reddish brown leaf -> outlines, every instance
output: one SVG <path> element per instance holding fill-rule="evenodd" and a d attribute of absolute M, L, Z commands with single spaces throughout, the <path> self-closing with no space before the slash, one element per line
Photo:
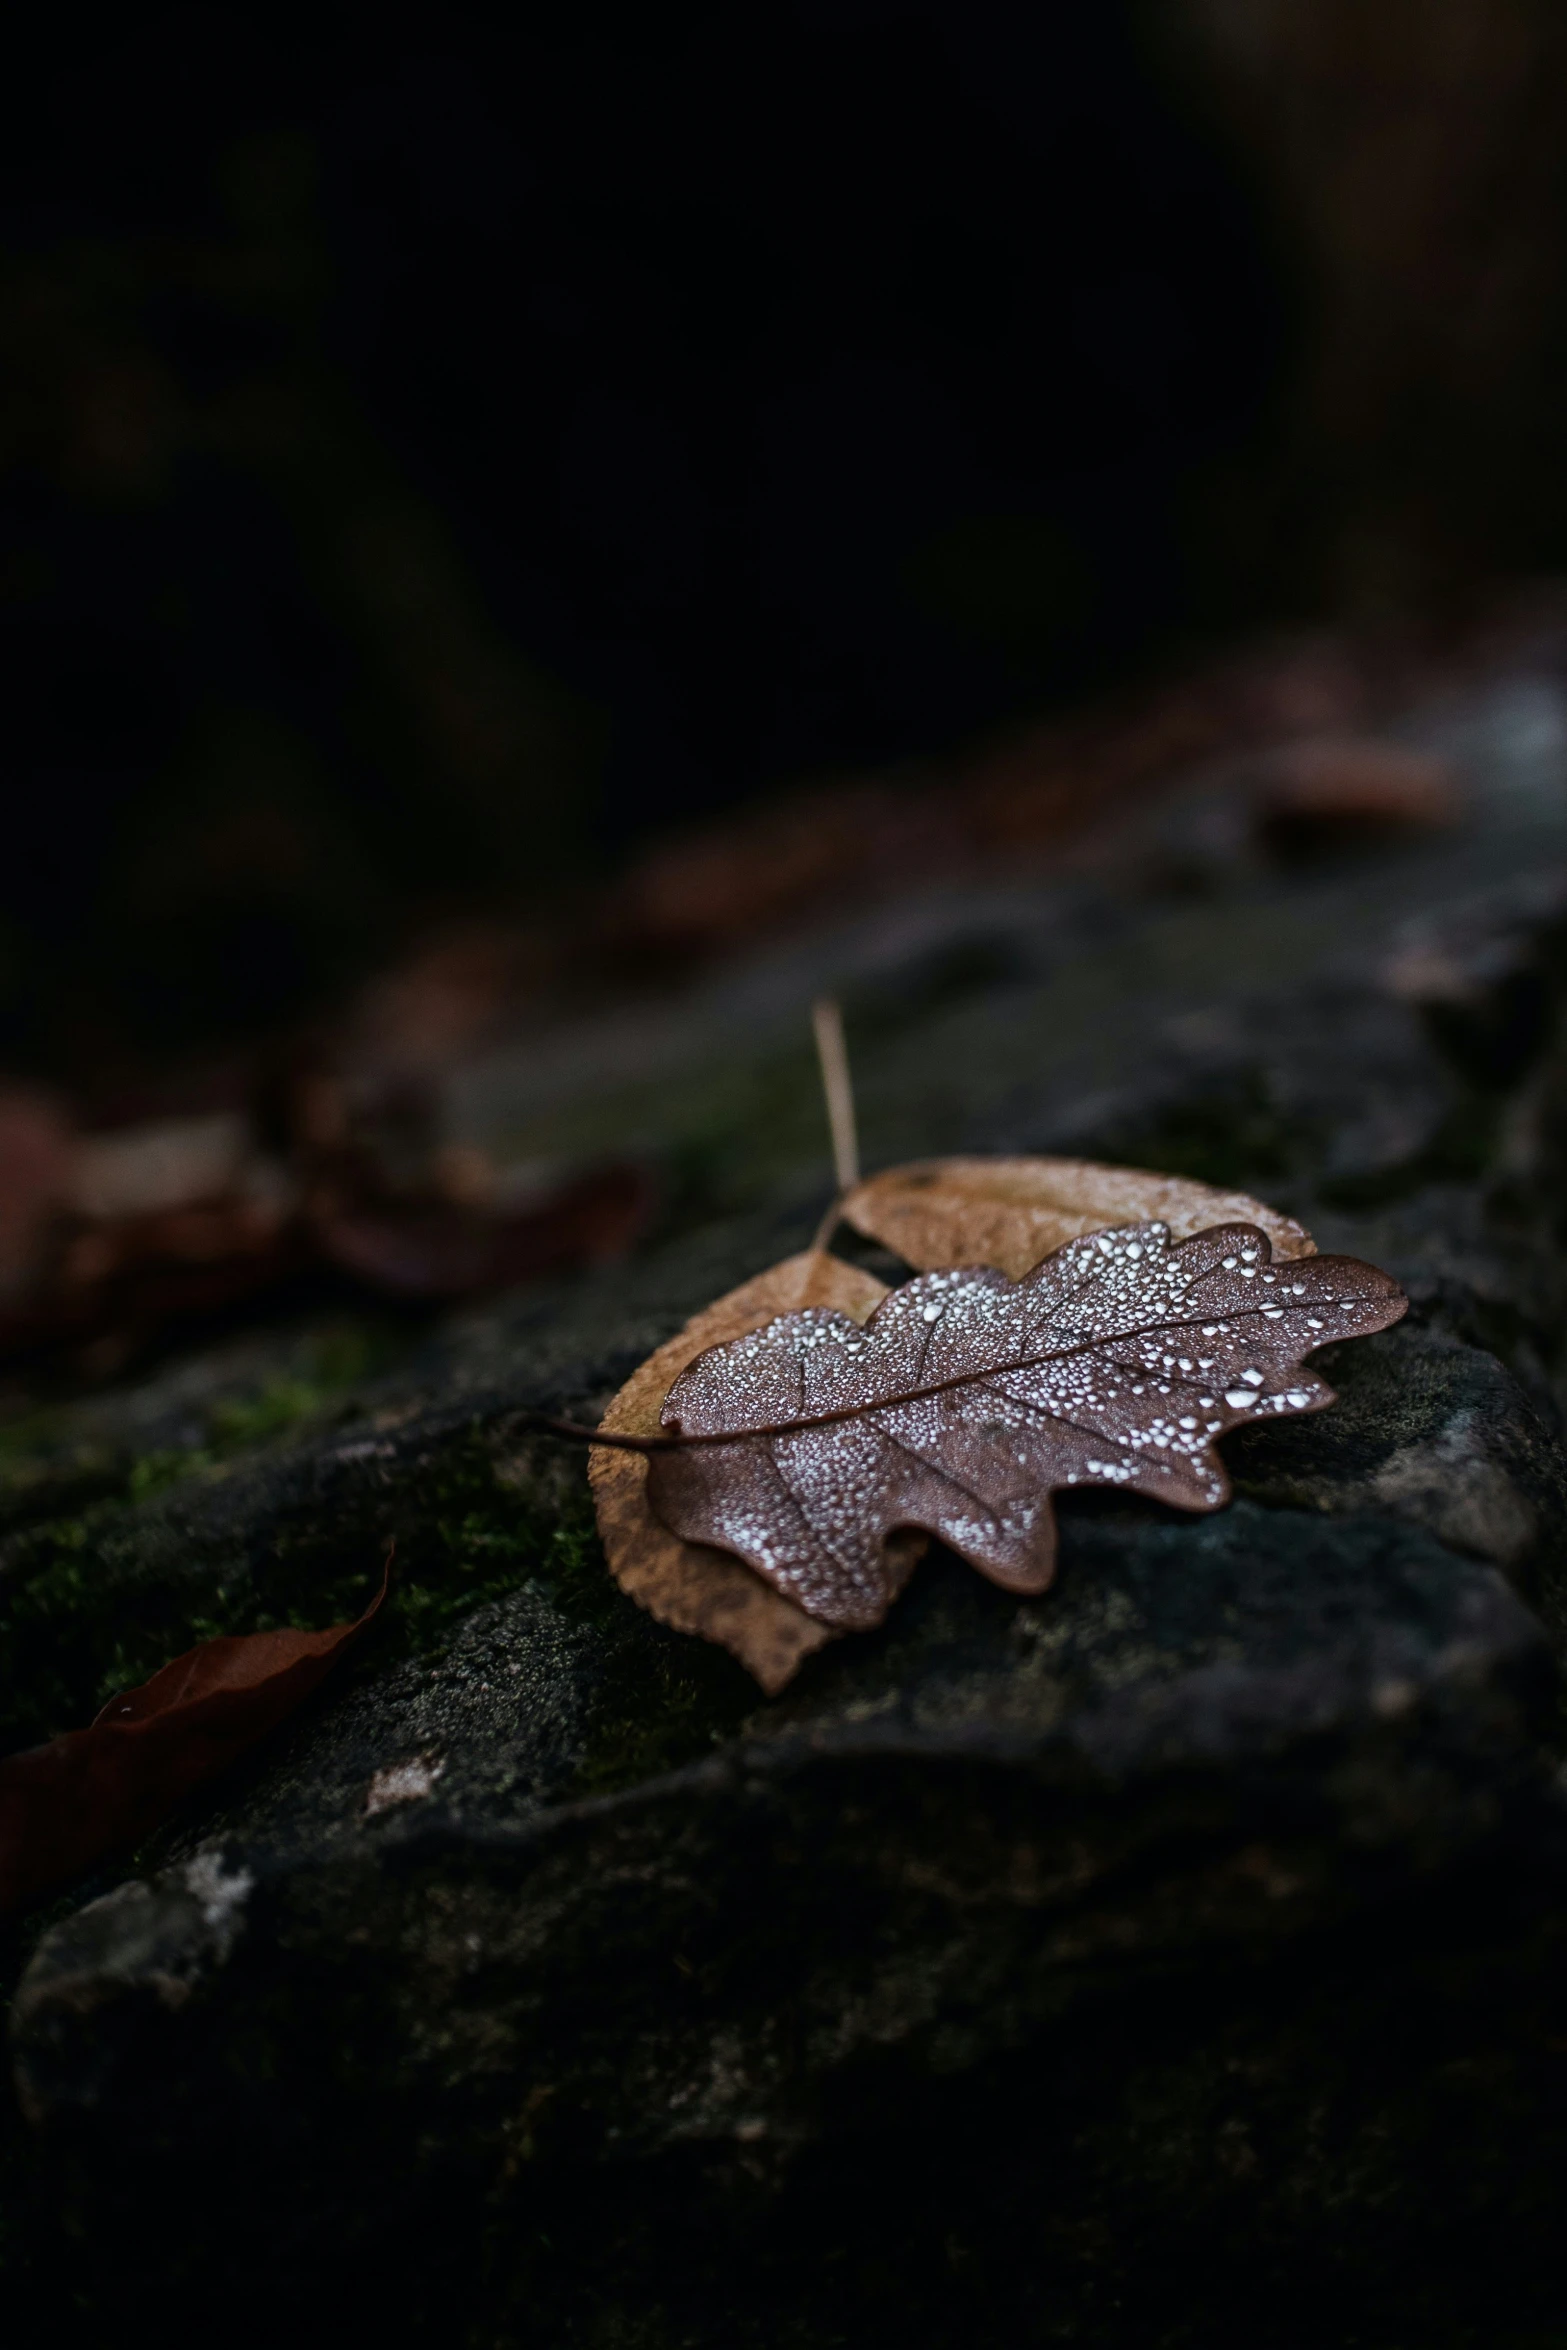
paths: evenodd
<path fill-rule="evenodd" d="M 185 1797 L 294 1712 L 375 1616 L 386 1594 L 391 1561 L 377 1593 L 359 1619 L 314 1633 L 290 1629 L 210 1640 L 171 1661 L 146 1683 L 114 1697 L 89 1726 L 0 1761 L 0 1914 L 28 1905 L 108 1854 L 137 1843 Z"/>
<path fill-rule="evenodd" d="M 1266 1233 L 1251 1224 L 1220 1225 L 1176 1244 L 1165 1224 L 1150 1221 L 1070 1241 L 1017 1284 L 990 1268 L 924 1274 L 888 1295 L 865 1326 L 827 1307 L 792 1313 L 698 1357 L 672 1385 L 660 1419 L 676 1443 L 649 1458 L 651 1506 L 675 1534 L 732 1552 L 818 1621 L 846 1631 L 879 1623 L 897 1590 L 888 1544 L 909 1526 L 937 1535 L 994 1581 L 1020 1593 L 1045 1589 L 1055 1566 L 1051 1489 L 1078 1486 L 1137 1491 L 1194 1511 L 1217 1508 L 1230 1492 L 1213 1440 L 1234 1425 L 1322 1408 L 1333 1391 L 1298 1365 L 1318 1345 L 1389 1326 L 1408 1303 L 1387 1275 L 1349 1258 L 1274 1259 Z"/>
<path fill-rule="evenodd" d="M 1050 1252 L 1082 1234 L 1136 1221 L 1161 1221 L 1177 1240 L 1222 1223 L 1252 1223 L 1268 1234 L 1276 1257 L 1294 1258 L 1314 1253 L 1315 1243 L 1298 1223 L 1248 1196 L 1167 1174 L 1073 1159 L 1030 1158 L 948 1158 L 902 1164 L 869 1178 L 846 1193 L 839 1212 L 857 1231 L 884 1244 L 921 1271 L 988 1263 L 1018 1280 Z"/>
<path fill-rule="evenodd" d="M 648 1455 L 600 1447 L 589 1458 L 600 1532 L 612 1572 L 623 1590 L 663 1622 L 728 1647 L 771 1695 L 786 1683 L 806 1656 L 832 1636 L 831 1630 L 724 1550 L 681 1538 L 655 1517 L 648 1503 Z M 807 1306 L 828 1307 L 855 1324 L 865 1319 L 888 1293 L 872 1276 L 817 1249 L 783 1261 L 707 1307 L 643 1364 L 616 1396 L 600 1423 L 604 1432 L 627 1437 L 657 1438 L 661 1407 L 673 1381 L 703 1350 L 757 1329 L 777 1316 Z M 922 1537 L 904 1537 L 892 1571 L 907 1576 L 924 1545 Z"/>

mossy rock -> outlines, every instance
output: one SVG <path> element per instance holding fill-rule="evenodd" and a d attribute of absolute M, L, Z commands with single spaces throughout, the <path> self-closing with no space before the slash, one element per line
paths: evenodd
<path fill-rule="evenodd" d="M 17 2301 L 48 2299 L 52 2342 L 199 2306 L 259 2335 L 690 2350 L 1069 2340 L 1106 2346 L 1544 2343 L 1567 2322 L 1559 2281 L 1567 1845 L 1558 1779 L 1567 1482 L 1557 1412 L 1567 1285 L 1557 899 L 1534 872 L 1544 834 L 1520 824 L 1367 870 L 1257 880 L 1201 907 L 1058 894 L 1015 956 L 949 957 L 922 994 L 861 973 L 859 1080 L 872 1155 L 1063 1148 L 1248 1184 L 1405 1281 L 1409 1321 L 1331 1358 L 1335 1411 L 1231 1441 L 1237 1503 L 1209 1520 L 1088 1496 L 1064 1504 L 1058 1586 L 1022 1605 L 936 1551 L 881 1631 L 829 1645 L 770 1703 L 732 1660 L 641 1615 L 608 1578 L 589 1513 L 581 1455 L 521 1431 L 530 1409 L 589 1417 L 688 1313 L 803 1242 L 823 1204 L 807 1057 L 757 1013 L 696 1005 L 687 1059 L 518 1127 L 519 1149 L 633 1132 L 666 1174 L 664 1236 L 633 1265 L 538 1289 L 438 1329 L 265 1335 L 13 1424 L 0 1448 L 0 1605 L 12 1745 L 67 1727 L 197 1637 L 356 1614 L 396 1537 L 393 1595 L 372 1633 L 308 1709 L 147 1841 L 10 1932 L 17 2080 L 0 2242 Z M 1518 955 L 1480 956 L 1459 1039 L 1384 982 L 1399 924 L 1481 890 Z M 1547 991 L 1524 1052 L 1488 1058 L 1484 972 L 1525 959 Z"/>

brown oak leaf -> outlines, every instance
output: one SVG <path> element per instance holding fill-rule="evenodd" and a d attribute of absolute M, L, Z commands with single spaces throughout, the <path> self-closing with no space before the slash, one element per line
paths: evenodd
<path fill-rule="evenodd" d="M 1065 1486 L 1135 1491 L 1193 1511 L 1217 1509 L 1230 1493 L 1213 1441 L 1234 1425 L 1322 1408 L 1333 1390 L 1299 1365 L 1315 1347 L 1393 1324 L 1408 1304 L 1390 1277 L 1351 1258 L 1275 1258 L 1267 1233 L 1253 1223 L 1227 1223 L 1178 1241 L 1156 1220 L 1072 1239 L 1017 1283 L 990 1267 L 926 1273 L 888 1294 L 865 1325 L 825 1305 L 792 1312 L 697 1356 L 672 1384 L 660 1420 L 673 1444 L 649 1455 L 648 1499 L 666 1526 L 683 1539 L 730 1551 L 816 1622 L 846 1631 L 880 1622 L 902 1582 L 891 1546 L 911 1526 L 937 1536 L 1004 1589 L 1036 1594 L 1051 1582 L 1056 1545 L 1050 1491 Z"/>
<path fill-rule="evenodd" d="M 598 1524 L 612 1574 L 629 1596 L 674 1629 L 706 1637 L 731 1650 L 770 1695 L 785 1685 L 807 1655 L 833 1637 L 833 1627 L 806 1613 L 790 1596 L 761 1579 L 728 1550 L 680 1537 L 654 1515 L 648 1500 L 648 1454 L 599 1446 L 590 1453 L 589 1468 Z M 818 1249 L 802 1252 L 756 1276 L 704 1309 L 639 1367 L 605 1412 L 600 1431 L 624 1437 L 658 1438 L 661 1408 L 673 1382 L 700 1353 L 802 1307 L 828 1308 L 857 1325 L 888 1295 L 887 1287 L 868 1273 Z M 925 1546 L 924 1538 L 906 1534 L 893 1549 L 888 1571 L 901 1584 Z"/>
<path fill-rule="evenodd" d="M 1301 1225 L 1248 1195 L 1157 1172 L 1065 1158 L 954 1157 L 901 1164 L 867 1179 L 846 1192 L 837 1211 L 855 1230 L 887 1246 L 920 1271 L 984 1262 L 1017 1279 L 1072 1237 L 1134 1221 L 1161 1221 L 1178 1240 L 1219 1224 L 1247 1222 L 1268 1234 L 1276 1257 L 1312 1255 L 1316 1245 Z"/>

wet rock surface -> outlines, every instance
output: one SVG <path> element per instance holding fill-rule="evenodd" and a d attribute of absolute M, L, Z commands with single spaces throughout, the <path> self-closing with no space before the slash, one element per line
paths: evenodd
<path fill-rule="evenodd" d="M 664 1240 L 638 1263 L 358 1353 L 329 1331 L 265 1333 L 12 1431 L 0 1478 L 0 1585 L 9 1745 L 60 1729 L 194 1636 L 358 1607 L 395 1532 L 399 1583 L 384 1624 L 310 1710 L 134 1854 L 14 1931 L 4 2270 L 59 2340 L 171 2306 L 222 2308 L 228 2334 L 621 2346 L 1013 2343 L 1543 2343 L 1567 2320 L 1558 2270 L 1567 2133 L 1567 1820 L 1560 1784 L 1559 1655 L 1567 1618 L 1567 1460 L 1560 1440 L 1567 726 L 1554 684 L 1535 675 L 1414 721 L 1460 764 L 1471 816 L 1455 837 L 1293 872 L 1248 869 L 1194 903 L 1096 879 L 909 918 L 910 960 L 840 932 L 795 955 L 791 985 L 846 984 L 871 1151 L 1070 1148 L 1248 1185 L 1406 1283 L 1408 1321 L 1319 1358 L 1341 1395 L 1333 1412 L 1229 1439 L 1236 1504 L 1208 1519 L 1094 1495 L 1063 1501 L 1060 1581 L 1024 1605 L 937 1552 L 879 1633 L 833 1642 L 770 1704 L 726 1655 L 662 1630 L 620 1597 L 598 1558 L 580 1458 L 518 1430 L 527 1407 L 591 1414 L 688 1311 L 800 1243 L 822 1202 L 799 1061 L 765 1027 L 782 965 L 751 974 L 755 1045 L 670 1051 L 659 1145 L 688 1178 Z"/>

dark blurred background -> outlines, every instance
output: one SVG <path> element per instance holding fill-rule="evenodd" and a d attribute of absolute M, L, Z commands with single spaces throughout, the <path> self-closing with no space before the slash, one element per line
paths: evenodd
<path fill-rule="evenodd" d="M 414 19 L 208 7 L 39 23 L 14 40 L 4 104 L 0 622 L 8 781 L 0 896 L 0 1057 L 68 1080 L 277 1030 L 456 914 L 525 914 L 626 867 L 650 840 L 802 778 L 903 768 L 1277 622 L 1438 615 L 1567 551 L 1563 433 L 1564 17 L 1546 0 L 1188 0 L 1004 9 L 992 0 L 800 0 L 767 10 L 580 4 L 556 13 L 451 8 Z"/>

